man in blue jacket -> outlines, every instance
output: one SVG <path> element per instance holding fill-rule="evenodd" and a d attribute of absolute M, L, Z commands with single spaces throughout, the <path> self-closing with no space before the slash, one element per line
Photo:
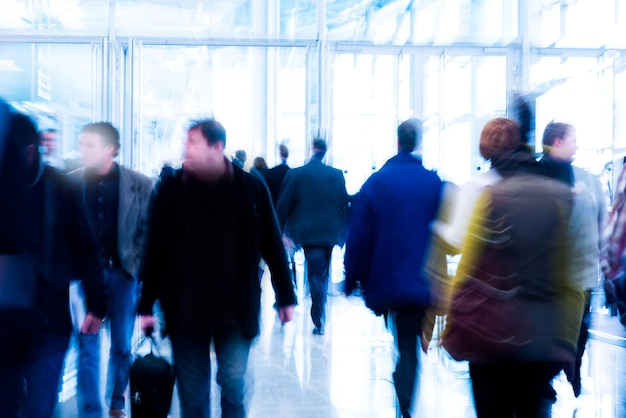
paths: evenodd
<path fill-rule="evenodd" d="M 362 187 L 347 237 L 345 259 L 345 294 L 350 295 L 360 281 L 366 305 L 377 314 L 384 314 L 394 326 L 394 336 L 399 356 L 393 376 L 396 391 L 403 418 L 409 417 L 417 370 L 417 340 L 421 332 L 421 324 L 425 310 L 430 305 L 430 291 L 422 270 L 424 255 L 430 239 L 430 225 L 437 213 L 442 191 L 442 183 L 437 174 L 424 168 L 421 161 L 411 154 L 421 141 L 421 120 L 409 119 L 398 126 L 398 154 L 387 161 L 380 171 L 372 175 Z"/>

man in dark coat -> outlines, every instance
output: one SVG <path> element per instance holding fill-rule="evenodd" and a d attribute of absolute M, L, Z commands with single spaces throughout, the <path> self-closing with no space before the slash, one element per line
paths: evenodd
<path fill-rule="evenodd" d="M 261 256 L 269 266 L 280 320 L 284 323 L 291 320 L 296 299 L 274 210 L 266 187 L 255 177 L 230 162 L 223 154 L 227 134 L 220 123 L 211 118 L 193 123 L 188 132 L 183 168 L 170 177 L 162 180 L 153 195 L 149 212 L 148 233 L 140 275 L 143 285 L 139 311 L 144 332 L 149 333 L 155 324 L 152 309 L 155 301 L 159 299 L 164 314 L 167 330 L 171 337 L 181 408 L 182 418 L 208 418 L 210 414 L 210 347 L 213 342 L 218 365 L 217 382 L 221 387 L 222 417 L 245 417 L 244 380 L 251 343 L 259 331 L 260 287 L 257 270 Z"/>
<path fill-rule="evenodd" d="M 20 255 L 26 247 L 23 243 L 12 249 L 11 241 L 32 238 L 26 250 L 32 258 L 36 274 L 33 307 L 22 315 L 29 320 L 17 325 L 22 328 L 7 337 L 4 330 L 13 325 L 1 320 L 2 349 L 0 356 L 0 409 L 5 417 L 50 417 L 56 404 L 58 384 L 71 332 L 71 321 L 68 307 L 70 279 L 81 279 L 85 291 L 87 312 L 82 324 L 81 332 L 87 335 L 96 335 L 107 311 L 107 296 L 94 235 L 88 221 L 78 185 L 54 169 L 44 164 L 38 151 L 40 137 L 31 119 L 21 114 L 13 114 L 9 134 L 13 145 L 17 145 L 21 155 L 13 156 L 15 164 L 23 156 L 25 164 L 23 171 L 14 171 L 12 175 L 22 175 L 28 185 L 26 205 L 18 207 L 21 214 L 27 214 L 29 229 L 15 230 L 20 224 L 21 217 L 2 217 L 2 221 L 15 224 L 5 228 L 3 223 L 0 251 L 3 263 L 10 257 Z M 7 214 L 4 203 L 8 203 L 7 189 L 2 187 L 3 209 L 0 213 Z M 3 170 L 2 177 L 9 174 Z"/>
<path fill-rule="evenodd" d="M 332 248 L 342 242 L 344 223 L 344 213 L 347 202 L 347 193 L 343 173 L 339 170 L 326 165 L 322 161 L 326 153 L 326 141 L 316 138 L 313 142 L 313 155 L 307 165 L 287 171 L 276 208 L 281 229 L 298 247 L 302 245 L 307 263 L 308 281 L 310 287 L 312 303 L 311 314 L 314 326 L 313 333 L 319 335 L 324 334 L 325 318 L 325 310 Z"/>
<path fill-rule="evenodd" d="M 289 155 L 289 151 L 286 145 L 282 144 L 279 147 L 281 163 L 272 168 L 265 173 L 266 182 L 271 194 L 274 205 L 278 204 L 277 203 L 282 184 L 287 173 L 291 169 L 287 163 L 287 160 Z"/>

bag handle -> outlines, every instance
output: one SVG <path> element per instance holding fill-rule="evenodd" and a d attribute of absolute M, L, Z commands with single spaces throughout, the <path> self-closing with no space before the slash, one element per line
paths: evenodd
<path fill-rule="evenodd" d="M 137 344 L 135 350 L 132 351 L 137 351 L 143 346 L 146 341 L 150 341 L 150 354 L 154 354 L 155 351 L 158 357 L 161 357 L 160 351 L 159 344 L 153 335 L 147 336 L 145 335 L 141 337 L 141 338 Z"/>

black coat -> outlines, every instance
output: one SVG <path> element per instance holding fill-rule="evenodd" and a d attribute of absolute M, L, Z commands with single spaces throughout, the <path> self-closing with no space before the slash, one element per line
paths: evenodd
<path fill-rule="evenodd" d="M 266 182 L 271 194 L 273 203 L 275 206 L 277 203 L 279 198 L 279 194 L 285 177 L 290 168 L 287 164 L 280 164 L 264 172 L 265 176 Z"/>
<path fill-rule="evenodd" d="M 298 245 L 331 246 L 341 244 L 344 237 L 345 223 L 345 212 L 348 198 L 343 173 L 339 170 L 326 165 L 319 160 L 313 159 L 306 165 L 288 171 L 283 183 L 276 209 L 280 225 L 287 235 Z"/>
<path fill-rule="evenodd" d="M 296 300 L 286 256 L 273 207 L 266 187 L 255 177 L 233 165 L 233 174 L 235 230 L 228 231 L 236 237 L 234 258 L 236 289 L 234 304 L 236 316 L 236 327 L 248 338 L 254 338 L 259 331 L 260 294 L 261 290 L 258 275 L 258 266 L 261 256 L 268 263 L 271 273 L 271 278 L 279 307 L 294 305 Z M 182 168 L 171 178 L 163 179 L 153 194 L 148 215 L 148 230 L 139 277 L 144 283 L 138 311 L 140 315 L 150 315 L 155 301 L 160 300 L 169 333 L 176 334 L 179 330 L 180 305 L 185 302 L 179 300 L 181 292 L 180 279 L 183 273 L 182 251 L 185 239 L 183 213 L 184 174 Z"/>
<path fill-rule="evenodd" d="M 53 204 L 53 222 L 51 226 L 51 248 L 47 248 L 46 239 L 47 234 L 43 231 L 42 254 L 44 278 L 39 287 L 39 302 L 47 323 L 70 330 L 70 318 L 68 309 L 70 280 L 81 280 L 85 293 L 87 309 L 101 319 L 107 314 L 108 300 L 103 273 L 103 268 L 99 258 L 98 247 L 95 236 L 88 220 L 79 184 L 51 167 L 46 167 L 40 180 L 34 188 L 38 200 L 42 203 L 34 219 L 43 222 L 38 226 L 45 232 L 44 224 L 46 205 Z M 49 262 L 46 256 L 47 251 L 52 256 Z"/>

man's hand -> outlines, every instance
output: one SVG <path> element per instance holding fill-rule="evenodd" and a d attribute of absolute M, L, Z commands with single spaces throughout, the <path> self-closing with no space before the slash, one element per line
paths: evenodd
<path fill-rule="evenodd" d="M 153 315 L 141 315 L 140 317 L 141 327 L 142 331 L 145 336 L 150 336 L 153 332 L 154 331 L 155 319 Z"/>
<path fill-rule="evenodd" d="M 282 307 L 278 309 L 278 314 L 282 324 L 289 322 L 293 319 L 294 309 L 295 309 L 295 305 L 291 305 L 283 307 Z"/>
<path fill-rule="evenodd" d="M 88 312 L 84 320 L 83 324 L 81 328 L 81 333 L 87 335 L 93 335 L 97 334 L 101 327 L 102 323 L 102 319 L 97 317 L 92 313 Z"/>

